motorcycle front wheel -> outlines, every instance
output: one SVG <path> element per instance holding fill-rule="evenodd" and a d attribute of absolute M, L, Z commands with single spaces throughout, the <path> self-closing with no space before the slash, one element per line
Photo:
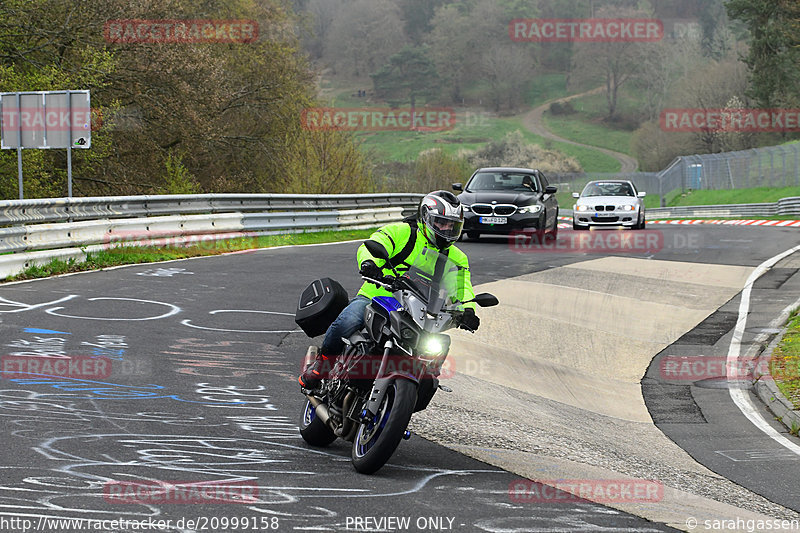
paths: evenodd
<path fill-rule="evenodd" d="M 404 434 L 410 420 L 417 398 L 417 385 L 405 379 L 398 379 L 393 381 L 387 390 L 376 416 L 372 421 L 360 425 L 353 441 L 352 454 L 352 461 L 355 468 L 359 473 L 372 474 L 379 470 L 389 459 L 396 449 Z"/>

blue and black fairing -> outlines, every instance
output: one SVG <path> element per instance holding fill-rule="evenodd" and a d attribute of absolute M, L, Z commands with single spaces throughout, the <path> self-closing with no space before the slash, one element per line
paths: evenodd
<path fill-rule="evenodd" d="M 389 325 L 390 315 L 393 311 L 399 311 L 402 307 L 400 303 L 393 297 L 389 296 L 375 296 L 365 310 L 365 324 L 371 338 L 376 343 L 380 344 L 384 337 L 390 331 L 386 327 Z"/>

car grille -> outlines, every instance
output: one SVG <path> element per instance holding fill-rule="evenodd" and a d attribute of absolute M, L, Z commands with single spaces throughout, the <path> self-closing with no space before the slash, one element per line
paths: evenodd
<path fill-rule="evenodd" d="M 509 204 L 489 205 L 491 204 L 472 204 L 471 209 L 476 215 L 489 216 L 495 215 L 500 216 L 509 216 L 514 214 L 517 210 L 517 206 Z"/>
<path fill-rule="evenodd" d="M 595 211 L 614 211 L 616 206 L 612 205 L 598 205 L 596 206 L 595 207 Z"/>
<path fill-rule="evenodd" d="M 617 222 L 619 221 L 619 217 L 592 217 L 592 222 L 607 223 Z"/>

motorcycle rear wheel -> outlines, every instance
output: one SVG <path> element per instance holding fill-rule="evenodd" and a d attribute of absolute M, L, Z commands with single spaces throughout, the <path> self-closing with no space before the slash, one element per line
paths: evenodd
<path fill-rule="evenodd" d="M 300 424 L 300 433 L 302 437 L 309 445 L 319 447 L 326 447 L 338 438 L 333 432 L 316 414 L 315 409 L 307 398 L 304 406 Z"/>
<path fill-rule="evenodd" d="M 417 385 L 405 379 L 397 379 L 391 384 L 386 393 L 374 421 L 367 424 L 360 424 L 354 439 L 351 456 L 354 468 L 359 472 L 365 474 L 372 474 L 376 472 L 388 461 L 401 441 L 409 422 L 417 400 Z"/>

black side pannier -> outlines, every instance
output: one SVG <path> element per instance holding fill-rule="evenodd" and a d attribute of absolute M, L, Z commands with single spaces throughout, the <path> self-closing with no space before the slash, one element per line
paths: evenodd
<path fill-rule="evenodd" d="M 324 333 L 341 312 L 349 304 L 349 298 L 346 290 L 335 280 L 328 278 L 322 278 L 312 282 L 301 294 L 295 317 L 295 321 L 308 337 L 315 337 Z"/>

